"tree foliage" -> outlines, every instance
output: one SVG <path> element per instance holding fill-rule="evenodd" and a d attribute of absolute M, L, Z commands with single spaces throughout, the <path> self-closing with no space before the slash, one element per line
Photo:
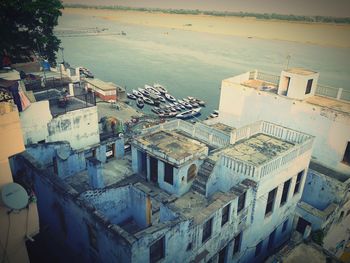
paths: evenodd
<path fill-rule="evenodd" d="M 61 10 L 63 7 L 61 0 L 0 0 L 0 56 L 7 55 L 11 58 L 13 62 L 17 62 L 28 61 L 35 51 L 48 59 L 50 63 L 55 63 L 56 57 L 56 53 L 59 48 L 60 40 L 54 35 L 53 30 L 58 22 L 58 18 L 61 14 Z"/>

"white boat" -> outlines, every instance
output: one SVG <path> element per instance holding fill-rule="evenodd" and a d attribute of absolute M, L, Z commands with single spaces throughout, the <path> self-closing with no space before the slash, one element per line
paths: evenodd
<path fill-rule="evenodd" d="M 127 97 L 130 99 L 136 100 L 137 99 L 136 96 L 130 93 L 127 93 Z"/>
<path fill-rule="evenodd" d="M 154 101 L 146 97 L 143 98 L 143 99 L 145 103 L 149 104 L 150 105 L 154 105 L 155 104 Z"/>
<path fill-rule="evenodd" d="M 175 102 L 176 101 L 175 97 L 174 97 L 171 95 L 167 93 L 166 92 L 165 97 L 168 101 Z"/>
<path fill-rule="evenodd" d="M 199 107 L 199 104 L 193 101 L 191 101 L 190 104 L 194 107 Z"/>
<path fill-rule="evenodd" d="M 149 92 L 151 92 L 159 96 L 161 96 L 161 94 L 158 90 L 153 87 L 149 85 L 145 84 L 145 89 Z"/>
<path fill-rule="evenodd" d="M 140 92 L 134 89 L 132 90 L 133 96 L 134 94 L 137 98 L 138 97 L 142 98 L 143 96 Z"/>
<path fill-rule="evenodd" d="M 199 114 L 200 114 L 200 112 L 201 108 L 197 108 L 195 109 L 190 110 L 186 111 L 185 111 L 176 115 L 177 118 L 184 119 L 191 118 Z"/>
<path fill-rule="evenodd" d="M 165 98 L 161 96 L 158 96 L 158 100 L 161 102 L 166 102 Z"/>
<path fill-rule="evenodd" d="M 152 86 L 156 89 L 161 93 L 164 94 L 168 93 L 168 92 L 165 87 L 160 84 L 156 83 Z"/>
<path fill-rule="evenodd" d="M 183 105 L 184 101 L 179 99 L 178 101 L 181 105 L 182 103 Z"/>
<path fill-rule="evenodd" d="M 149 97 L 150 95 L 149 91 L 146 90 L 141 88 L 137 88 L 139 89 L 137 90 L 145 96 Z"/>
<path fill-rule="evenodd" d="M 144 106 L 144 102 L 142 98 L 140 96 L 136 101 L 136 103 L 139 108 L 143 108 Z"/>
<path fill-rule="evenodd" d="M 190 104 L 186 102 L 183 103 L 183 104 L 186 108 L 191 109 L 194 107 Z"/>

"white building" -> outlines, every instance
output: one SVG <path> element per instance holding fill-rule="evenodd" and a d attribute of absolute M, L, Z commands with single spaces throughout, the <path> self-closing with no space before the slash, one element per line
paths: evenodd
<path fill-rule="evenodd" d="M 222 81 L 220 104 L 219 109 L 220 117 L 209 122 L 221 122 L 233 126 L 239 126 L 259 120 L 266 120 L 304 132 L 315 136 L 315 142 L 309 172 L 302 199 L 297 212 L 302 218 L 296 227 L 299 232 L 304 232 L 306 226 L 311 224 L 313 230 L 322 229 L 325 235 L 323 246 L 338 256 L 340 256 L 345 246 L 349 242 L 350 208 L 349 198 L 350 166 L 350 91 L 319 85 L 317 72 L 299 68 L 294 68 L 282 71 L 281 75 L 277 76 L 256 71 L 248 72 Z"/>
<path fill-rule="evenodd" d="M 143 130 L 143 135 L 136 138 L 132 148 L 133 169 L 136 173 L 143 174 L 147 180 L 155 183 L 166 192 L 178 197 L 174 202 L 165 205 L 170 211 L 171 219 L 184 218 L 190 221 L 190 227 L 185 231 L 190 234 L 176 237 L 191 243 L 192 254 L 186 256 L 183 261 L 210 262 L 261 262 L 290 237 L 295 219 L 296 208 L 302 193 L 312 150 L 313 137 L 306 134 L 267 122 L 261 121 L 236 129 L 220 124 L 210 126 L 199 123 L 192 125 L 183 121 L 173 121 Z M 167 253 L 170 259 L 174 257 L 171 243 Z"/>

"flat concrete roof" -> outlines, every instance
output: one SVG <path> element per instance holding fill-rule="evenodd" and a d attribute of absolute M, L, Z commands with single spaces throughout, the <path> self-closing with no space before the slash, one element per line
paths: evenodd
<path fill-rule="evenodd" d="M 319 96 L 315 95 L 315 96 L 305 99 L 305 101 L 311 104 L 325 108 L 329 108 L 330 109 L 335 110 L 348 114 L 350 114 L 350 102 L 343 101 L 327 97 Z"/>
<path fill-rule="evenodd" d="M 230 132 L 236 129 L 235 128 L 225 124 L 218 122 L 220 123 L 211 124 L 210 126 L 214 128 L 224 132 L 228 134 L 232 133 Z"/>
<path fill-rule="evenodd" d="M 115 90 L 118 88 L 114 84 L 109 82 L 109 83 L 103 81 L 99 79 L 93 79 L 85 78 L 85 81 L 90 84 L 94 86 L 99 89 L 106 91 L 107 90 Z"/>
<path fill-rule="evenodd" d="M 276 84 L 262 80 L 258 79 L 250 79 L 252 80 L 248 80 L 241 83 L 241 85 L 256 89 L 257 90 L 272 92 L 276 94 L 277 94 L 277 90 L 278 88 Z"/>
<path fill-rule="evenodd" d="M 311 262 L 339 262 L 335 259 L 334 259 L 328 255 L 324 252 L 323 252 L 322 248 L 317 246 L 318 245 L 301 243 L 295 247 L 290 251 L 289 252 L 282 255 L 284 263 L 290 263 Z"/>
<path fill-rule="evenodd" d="M 148 152 L 156 156 L 163 158 L 170 158 L 179 161 L 189 158 L 207 150 L 207 146 L 204 144 L 178 133 L 173 131 L 169 131 L 159 130 L 154 133 L 141 136 L 135 139 L 135 143 L 141 144 L 142 148 Z"/>
<path fill-rule="evenodd" d="M 102 165 L 103 175 L 103 179 L 105 187 L 115 184 L 129 177 L 133 174 L 131 166 L 131 160 L 126 157 L 123 159 L 118 159 L 110 160 Z M 79 193 L 81 193 L 91 189 L 89 182 L 89 178 L 87 170 L 75 174 L 67 177 L 63 180 L 67 183 L 72 187 Z"/>
<path fill-rule="evenodd" d="M 291 68 L 283 71 L 291 73 L 295 74 L 304 75 L 312 75 L 317 73 L 316 71 L 308 70 L 310 69 L 298 68 Z"/>
<path fill-rule="evenodd" d="M 229 147 L 224 149 L 219 152 L 228 156 L 256 166 L 258 166 L 270 160 L 280 154 L 288 150 L 294 146 L 294 144 L 279 139 L 268 135 L 262 134 L 257 134 L 245 140 L 239 142 Z"/>
<path fill-rule="evenodd" d="M 193 219 L 195 223 L 200 224 L 207 220 L 211 218 L 212 214 L 232 200 L 236 198 L 236 195 L 232 193 L 227 193 L 217 192 L 210 200 L 203 195 L 193 191 L 189 191 L 184 195 L 177 199 L 172 205 L 171 209 L 185 217 L 189 219 Z"/>

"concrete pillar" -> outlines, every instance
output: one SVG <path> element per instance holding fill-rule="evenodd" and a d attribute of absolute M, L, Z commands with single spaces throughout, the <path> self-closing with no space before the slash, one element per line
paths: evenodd
<path fill-rule="evenodd" d="M 80 81 L 80 67 L 76 67 L 78 68 L 75 68 L 75 74 L 78 81 Z"/>
<path fill-rule="evenodd" d="M 132 169 L 134 173 L 138 173 L 139 171 L 139 160 L 138 156 L 139 158 L 138 150 L 133 146 L 131 147 L 132 163 Z"/>
<path fill-rule="evenodd" d="M 70 96 L 74 96 L 74 88 L 73 83 L 69 83 L 69 92 Z"/>
<path fill-rule="evenodd" d="M 340 99 L 342 94 L 343 88 L 339 88 L 337 94 L 337 100 L 339 100 Z"/>
<path fill-rule="evenodd" d="M 100 162 L 105 163 L 107 158 L 106 155 L 106 145 L 104 144 L 105 145 L 100 145 L 100 146 L 96 148 L 96 154 L 95 156 Z"/>
<path fill-rule="evenodd" d="M 87 165 L 89 181 L 91 188 L 95 189 L 104 187 L 103 174 L 102 167 L 102 163 L 94 157 L 89 157 L 91 158 L 87 158 Z"/>
<path fill-rule="evenodd" d="M 118 159 L 120 159 L 124 157 L 125 150 L 124 152 L 124 138 L 120 137 L 115 141 L 115 150 L 114 148 L 115 156 Z"/>

